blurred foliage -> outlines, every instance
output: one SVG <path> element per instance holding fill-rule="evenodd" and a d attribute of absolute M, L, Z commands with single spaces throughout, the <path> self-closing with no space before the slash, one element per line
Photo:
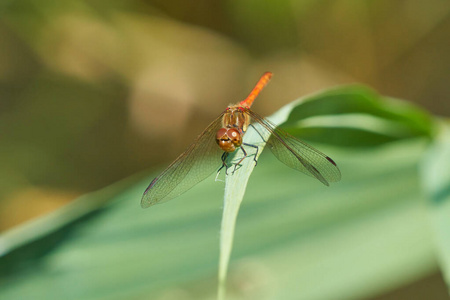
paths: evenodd
<path fill-rule="evenodd" d="M 340 84 L 360 82 L 389 97 L 380 97 L 368 88 L 349 86 L 355 97 L 341 97 L 322 105 L 309 107 L 307 103 L 294 109 L 284 126 L 290 132 L 309 141 L 347 148 L 351 151 L 380 151 L 389 144 L 401 144 L 420 136 L 434 145 L 437 153 L 445 153 L 445 143 L 437 144 L 445 135 L 433 136 L 436 119 L 422 110 L 392 99 L 406 99 L 423 107 L 434 115 L 449 116 L 450 46 L 450 5 L 447 1 L 431 0 L 427 2 L 381 0 L 368 2 L 339 1 L 217 1 L 199 0 L 194 3 L 178 0 L 165 1 L 161 0 L 79 0 L 55 1 L 5 0 L 0 2 L 0 151 L 0 227 L 2 231 L 67 204 L 78 196 L 94 191 L 148 168 L 156 171 L 171 162 L 224 107 L 245 97 L 260 74 L 265 71 L 274 71 L 274 79 L 255 104 L 255 110 L 265 116 L 299 96 Z M 446 187 L 434 192 L 435 182 L 447 182 L 442 170 L 435 171 L 445 160 L 440 163 L 425 163 L 427 195 L 433 200 L 433 221 L 443 255 L 440 261 L 446 266 Z M 66 225 L 87 211 L 75 209 L 79 214 L 60 221 Z M 327 94 L 319 93 L 317 97 L 326 99 Z M 375 101 L 360 101 L 359 96 Z M 19 268 L 15 263 L 9 270 Z"/>
<path fill-rule="evenodd" d="M 287 121 L 283 126 L 292 134 L 313 141 L 330 143 L 343 146 L 356 147 L 367 147 L 380 145 L 397 140 L 421 136 L 431 138 L 433 134 L 432 120 L 429 114 L 405 102 L 381 97 L 366 87 L 358 86 L 349 87 L 322 93 L 293 109 Z"/>

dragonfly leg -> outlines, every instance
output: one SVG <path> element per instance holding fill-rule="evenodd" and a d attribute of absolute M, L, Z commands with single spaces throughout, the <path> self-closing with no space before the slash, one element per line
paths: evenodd
<path fill-rule="evenodd" d="M 259 147 L 255 145 L 244 143 L 242 144 L 250 147 L 256 148 L 256 151 L 254 155 L 254 159 L 253 157 L 255 163 L 255 167 L 257 165 L 257 161 L 256 157 L 257 157 L 259 151 Z"/>
<path fill-rule="evenodd" d="M 240 147 L 240 148 L 244 154 L 244 156 L 236 163 L 234 167 L 233 174 L 234 174 L 235 170 L 236 172 L 238 165 L 239 167 L 241 163 L 248 155 L 246 151 L 243 146 Z M 256 148 L 256 152 L 254 156 L 255 165 L 256 167 L 257 163 L 256 157 L 258 153 L 259 149 L 259 147 L 251 144 L 244 143 L 241 145 L 243 145 L 251 147 Z"/>
<path fill-rule="evenodd" d="M 243 151 L 244 155 L 234 166 L 234 169 L 232 174 L 234 174 L 235 170 L 236 172 L 237 166 L 240 166 L 240 163 L 247 157 L 247 153 L 242 145 L 241 145 L 240 149 Z M 243 144 L 244 146 L 244 143 Z"/>
<path fill-rule="evenodd" d="M 229 167 L 226 162 L 226 160 L 228 156 L 229 153 L 228 152 L 224 152 L 221 157 L 222 162 L 222 166 L 218 169 L 217 173 L 221 173 L 220 172 L 225 166 L 226 170 L 226 175 L 228 175 L 227 172 Z"/>

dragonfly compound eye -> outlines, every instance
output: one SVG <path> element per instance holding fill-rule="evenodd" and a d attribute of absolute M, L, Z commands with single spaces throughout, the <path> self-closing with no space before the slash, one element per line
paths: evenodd
<path fill-rule="evenodd" d="M 240 132 L 236 129 L 235 128 L 231 128 L 227 130 L 227 134 L 229 138 L 230 138 L 232 142 L 236 147 L 240 147 L 242 143 L 242 140 Z"/>
<path fill-rule="evenodd" d="M 216 136 L 216 141 L 220 148 L 226 152 L 233 152 L 241 145 L 242 141 L 241 136 L 238 130 L 233 128 L 230 129 L 222 128 L 217 131 Z"/>

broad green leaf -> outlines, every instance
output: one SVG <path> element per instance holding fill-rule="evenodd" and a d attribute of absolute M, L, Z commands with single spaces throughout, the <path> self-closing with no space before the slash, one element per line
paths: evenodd
<path fill-rule="evenodd" d="M 385 101 L 371 90 L 361 86 L 355 86 L 328 90 L 318 95 L 308 96 L 284 107 L 269 119 L 275 124 L 282 124 L 287 122 L 300 130 L 310 127 L 320 130 L 326 139 L 330 135 L 339 135 L 339 132 L 325 132 L 330 128 L 340 130 L 353 130 L 353 134 L 364 132 L 367 140 L 372 138 L 368 132 L 391 137 L 383 142 L 423 135 L 427 136 L 431 135 L 431 121 L 429 116 L 413 106 L 401 101 Z M 218 300 L 225 299 L 227 269 L 232 248 L 236 221 L 240 206 L 244 196 L 248 180 L 255 165 L 254 160 L 246 159 L 242 164 L 241 168 L 231 176 L 227 176 L 224 201 L 224 208 L 221 229 Z M 270 138 L 267 132 L 258 130 L 257 123 L 254 131 L 252 127 L 246 134 L 246 142 L 255 145 Z M 250 155 L 255 155 L 257 160 L 264 146 L 264 142 L 259 148 L 258 152 L 253 151 Z M 359 142 L 365 139 L 358 139 L 354 136 L 348 140 Z M 418 124 L 423 124 L 422 130 L 417 130 Z M 340 134 L 340 139 L 346 141 L 345 137 Z M 261 133 L 266 135 L 261 137 Z M 294 134 L 293 130 L 289 131 Z"/>
<path fill-rule="evenodd" d="M 353 127 L 364 126 L 374 132 L 382 132 L 378 125 L 389 122 L 409 128 L 413 134 L 383 142 L 372 148 L 345 148 L 315 143 L 311 144 L 335 159 L 343 175 L 342 181 L 327 188 L 317 181 L 283 165 L 268 152 L 261 156 L 250 180 L 248 176 L 254 164 L 251 159 L 244 160 L 250 168 L 243 166 L 227 179 L 227 193 L 239 206 L 241 199 L 233 193 L 245 195 L 237 222 L 227 288 L 227 299 L 350 299 L 373 296 L 414 281 L 435 271 L 437 267 L 417 168 L 434 129 L 431 121 L 424 122 L 423 130 L 419 130 L 412 119 L 427 115 L 423 113 L 411 113 L 410 109 L 396 110 L 392 100 L 366 97 L 361 87 L 345 87 L 307 97 L 286 107 L 270 119 L 278 123 L 288 118 L 287 128 L 296 129 L 294 124 L 321 117 L 335 117 L 339 127 L 339 118 L 356 112 L 347 108 L 340 113 L 332 112 L 296 118 L 294 112 L 303 106 L 334 94 L 362 95 L 358 101 L 375 102 L 385 113 L 380 113 L 373 107 L 357 114 L 381 120 L 368 126 L 362 117 Z M 66 208 L 8 232 L 0 236 L 0 299 L 216 299 L 221 196 L 224 183 L 215 181 L 213 176 L 178 198 L 143 211 L 138 204 L 143 191 L 153 176 L 141 181 L 134 179 L 81 198 Z M 236 179 L 238 188 L 229 184 Z M 346 138 L 358 137 L 347 133 Z M 316 119 L 316 125 L 324 120 Z"/>
<path fill-rule="evenodd" d="M 374 146 L 401 139 L 410 138 L 416 136 L 426 136 L 431 137 L 433 133 L 433 124 L 430 115 L 405 101 L 382 97 L 366 87 L 357 85 L 332 89 L 309 97 L 303 100 L 302 104 L 293 108 L 284 127 L 293 134 L 313 141 L 331 143 L 344 146 Z"/>

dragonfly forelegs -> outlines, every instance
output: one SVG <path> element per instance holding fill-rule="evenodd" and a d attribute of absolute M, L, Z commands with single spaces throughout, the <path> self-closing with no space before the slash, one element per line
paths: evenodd
<path fill-rule="evenodd" d="M 229 154 L 228 152 L 224 152 L 221 157 L 222 162 L 222 166 L 217 170 L 218 175 L 219 174 L 221 170 L 225 167 L 226 169 L 226 175 L 228 175 L 228 173 L 227 172 L 229 167 L 227 163 L 226 162 L 227 159 Z"/>
<path fill-rule="evenodd" d="M 247 152 L 243 146 L 242 145 L 248 146 L 254 148 L 256 148 L 256 153 L 255 151 L 254 157 L 255 167 L 257 164 L 257 159 L 256 159 L 259 149 L 259 147 L 251 144 L 243 143 L 240 148 L 244 154 L 244 156 L 234 165 L 234 169 L 232 175 L 236 171 L 238 166 L 241 166 L 241 162 L 248 156 Z"/>
<path fill-rule="evenodd" d="M 230 166 L 228 165 L 226 161 L 229 155 L 229 153 L 228 152 L 224 152 L 221 157 L 222 165 L 217 171 L 218 175 L 225 166 L 226 172 L 225 170 L 227 176 L 228 174 L 228 170 Z M 238 166 L 240 166 L 241 162 L 248 156 L 247 151 L 241 146 L 240 148 L 244 154 L 242 158 L 235 164 L 234 163 L 234 168 L 232 174 L 237 170 Z M 255 167 L 257 165 L 257 161 L 256 157 L 257 157 L 259 151 L 259 147 L 255 145 L 245 143 L 241 144 L 243 145 L 257 149 L 256 150 L 256 151 L 253 159 L 255 163 Z"/>
<path fill-rule="evenodd" d="M 251 147 L 256 149 L 256 151 L 253 157 L 254 163 L 255 161 L 255 166 L 256 166 L 258 162 L 256 158 L 257 158 L 259 150 L 259 147 L 255 145 L 244 143 L 243 144 L 243 145 Z M 247 154 L 243 148 L 241 146 L 241 150 L 242 149 L 244 153 L 244 157 L 238 162 L 240 163 L 247 155 Z"/>

